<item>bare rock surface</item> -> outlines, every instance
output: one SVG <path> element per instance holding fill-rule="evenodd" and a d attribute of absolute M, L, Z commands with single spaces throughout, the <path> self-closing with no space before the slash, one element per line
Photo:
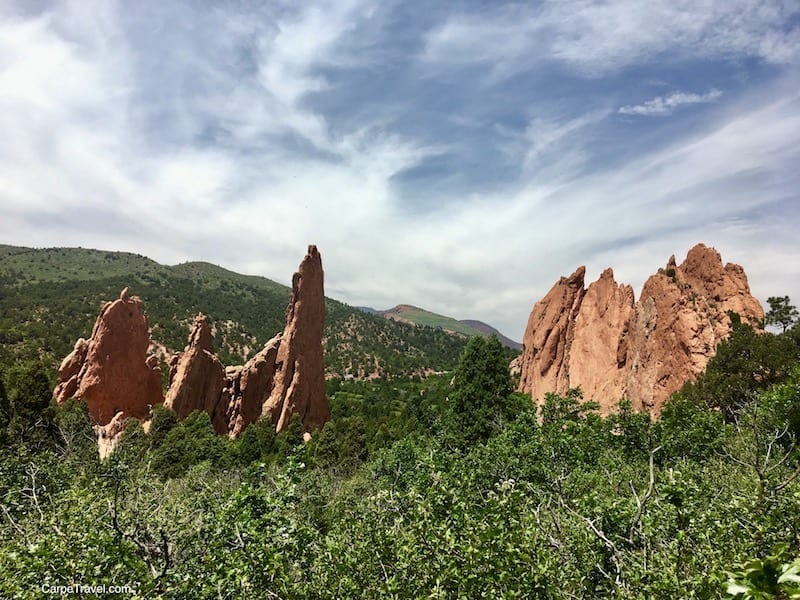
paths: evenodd
<path fill-rule="evenodd" d="M 174 411 L 178 419 L 184 419 L 195 410 L 202 410 L 208 413 L 217 433 L 227 433 L 226 408 L 220 404 L 221 393 L 225 383 L 225 369 L 214 353 L 213 340 L 208 318 L 200 313 L 196 318 L 185 349 L 170 365 L 170 385 L 166 395 L 164 405 Z"/>
<path fill-rule="evenodd" d="M 126 418 L 131 417 L 144 418 L 148 416 L 152 406 L 163 401 L 160 372 L 157 361 L 148 360 L 147 352 L 150 341 L 148 322 L 139 298 L 130 296 L 126 287 L 122 292 L 119 299 L 104 305 L 97 319 L 90 340 L 78 340 L 72 353 L 64 359 L 61 365 L 54 394 L 56 401 L 60 404 L 73 397 L 85 400 L 93 423 L 98 426 L 108 425 L 120 413 Z"/>
<path fill-rule="evenodd" d="M 306 432 L 321 428 L 330 417 L 329 408 L 325 390 L 322 338 L 325 315 L 324 288 L 324 275 L 320 255 L 315 245 L 311 245 L 298 270 L 293 277 L 291 298 L 286 313 L 286 324 L 277 353 L 275 379 L 272 393 L 262 409 L 262 414 L 270 417 L 276 425 L 276 430 L 281 431 L 287 427 L 292 414 L 299 414 Z"/>
<path fill-rule="evenodd" d="M 566 370 L 568 362 L 569 348 L 574 336 L 574 328 L 578 310 L 585 292 L 584 287 L 585 267 L 581 266 L 568 278 L 562 277 L 544 298 L 535 304 L 528 321 L 523 342 L 523 351 L 520 362 L 521 368 L 520 389 L 531 394 L 535 398 L 541 397 L 547 392 L 563 393 L 567 391 L 569 383 Z"/>

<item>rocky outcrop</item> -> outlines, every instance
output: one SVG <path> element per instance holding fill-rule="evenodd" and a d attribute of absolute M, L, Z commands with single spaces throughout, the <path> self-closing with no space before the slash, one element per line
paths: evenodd
<path fill-rule="evenodd" d="M 532 393 L 533 397 L 539 397 L 539 392 L 552 391 L 559 393 L 565 393 L 570 385 L 567 373 L 569 349 L 574 337 L 574 326 L 585 291 L 584 286 L 585 267 L 581 266 L 568 278 L 562 277 L 542 300 L 536 303 L 529 318 L 523 343 L 523 352 L 520 389 Z"/>
<path fill-rule="evenodd" d="M 598 280 L 589 285 L 583 298 L 574 326 L 574 338 L 571 345 L 567 365 L 568 381 L 578 381 L 586 398 L 618 399 L 623 397 L 626 387 L 625 366 L 627 362 L 630 323 L 634 313 L 634 293 L 631 286 L 616 284 L 612 269 L 606 269 Z M 567 391 L 560 388 L 559 393 Z"/>
<path fill-rule="evenodd" d="M 100 433 L 113 422 L 121 423 L 129 417 L 144 419 L 149 415 L 152 406 L 163 401 L 160 371 L 156 357 L 146 355 L 150 341 L 148 322 L 139 298 L 129 296 L 128 287 L 121 292 L 119 299 L 104 305 L 97 319 L 90 340 L 79 339 L 75 345 L 73 352 L 65 358 L 60 367 L 54 397 L 59 405 L 74 397 L 86 401 L 91 419 Z M 118 424 L 112 437 L 118 436 L 122 428 Z"/>
<path fill-rule="evenodd" d="M 703 371 L 720 341 L 730 333 L 731 324 L 726 311 L 734 311 L 746 322 L 759 327 L 764 315 L 759 302 L 752 296 L 742 266 L 731 264 L 724 265 L 717 250 L 699 244 L 690 250 L 685 261 L 680 266 L 671 257 L 665 268 L 646 280 L 639 301 L 635 303 L 632 287 L 615 283 L 613 273 L 609 268 L 584 291 L 582 266 L 569 278 L 562 278 L 545 297 L 534 306 L 525 334 L 520 362 L 521 374 L 520 389 L 540 401 L 547 392 L 565 393 L 569 388 L 580 386 L 586 398 L 599 402 L 602 412 L 607 413 L 623 398 L 630 400 L 635 408 L 658 414 L 664 401 L 687 381 L 692 380 Z"/>
<path fill-rule="evenodd" d="M 316 247 L 311 245 L 298 270 L 293 276 L 291 300 L 286 312 L 286 324 L 277 353 L 275 379 L 272 393 L 262 409 L 262 415 L 267 416 L 276 424 L 276 430 L 281 431 L 287 427 L 292 414 L 299 413 L 305 430 L 310 431 L 321 428 L 330 417 L 325 387 L 322 338 L 325 315 L 324 288 L 324 276 L 320 255 Z"/>
<path fill-rule="evenodd" d="M 225 369 L 214 353 L 213 340 L 208 318 L 200 313 L 196 318 L 185 349 L 174 358 L 170 365 L 170 384 L 163 404 L 174 411 L 178 419 L 185 419 L 193 410 L 203 410 L 209 414 L 213 425 L 217 433 L 227 433 L 226 407 L 221 402 L 221 393 L 225 384 Z"/>
<path fill-rule="evenodd" d="M 127 287 L 116 302 L 105 304 L 89 340 L 78 340 L 72 353 L 62 362 L 54 395 L 59 404 L 74 396 L 85 399 L 98 432 L 101 456 L 110 451 L 124 428 L 127 417 L 148 418 L 153 405 L 162 402 L 182 420 L 195 410 L 207 411 L 217 432 L 236 437 L 250 424 L 263 417 L 269 418 L 279 432 L 287 427 L 293 414 L 299 414 L 306 434 L 318 429 L 330 418 L 325 388 L 322 337 L 325 316 L 324 277 L 320 255 L 315 245 L 310 247 L 293 279 L 291 299 L 286 312 L 285 330 L 266 343 L 263 349 L 243 365 L 225 368 L 215 354 L 209 318 L 201 314 L 196 317 L 185 350 L 170 359 L 169 387 L 165 399 L 162 395 L 158 358 L 146 355 L 150 340 L 147 321 L 139 298 L 129 298 Z"/>

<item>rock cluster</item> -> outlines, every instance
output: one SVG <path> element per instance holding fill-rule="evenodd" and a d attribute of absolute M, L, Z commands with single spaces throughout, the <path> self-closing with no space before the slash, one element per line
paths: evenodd
<path fill-rule="evenodd" d="M 153 405 L 164 402 L 181 420 L 197 409 L 207 412 L 217 433 L 236 437 L 250 424 L 263 417 L 271 419 L 278 432 L 286 429 L 293 414 L 299 414 L 306 433 L 321 428 L 330 417 L 325 388 L 322 337 L 325 316 L 324 277 L 319 251 L 312 245 L 293 278 L 292 295 L 287 309 L 285 330 L 267 342 L 263 349 L 243 365 L 225 368 L 215 354 L 211 329 L 207 317 L 201 313 L 196 317 L 184 351 L 177 354 L 170 361 L 169 385 L 166 397 L 162 396 L 160 372 L 156 356 L 146 356 L 150 340 L 147 318 L 143 313 L 141 299 L 129 297 L 127 287 L 118 301 L 106 304 L 97 320 L 90 340 L 79 339 L 72 353 L 62 361 L 54 396 L 60 404 L 73 397 L 87 400 L 91 418 L 100 431 L 101 438 L 117 439 L 128 417 L 149 418 Z"/>
<path fill-rule="evenodd" d="M 658 414 L 664 401 L 687 381 L 692 380 L 703 371 L 720 341 L 730 333 L 731 326 L 727 311 L 737 312 L 743 321 L 759 327 L 764 315 L 760 302 L 751 295 L 745 273 L 739 265 L 723 263 L 717 250 L 698 244 L 690 250 L 681 266 L 671 257 L 666 266 L 648 279 L 637 303 L 631 286 L 616 283 L 611 269 L 606 269 L 599 279 L 584 289 L 585 268 L 581 267 L 568 278 L 561 278 L 544 298 L 535 304 L 527 324 L 520 361 L 520 389 L 540 401 L 547 392 L 565 393 L 569 388 L 580 386 L 586 399 L 597 401 L 606 414 L 623 398 L 630 400 L 634 408 Z"/>

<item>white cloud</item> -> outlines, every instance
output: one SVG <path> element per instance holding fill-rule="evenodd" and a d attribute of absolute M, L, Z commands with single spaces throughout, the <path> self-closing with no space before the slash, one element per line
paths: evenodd
<path fill-rule="evenodd" d="M 617 113 L 628 115 L 648 116 L 653 115 L 668 115 L 678 108 L 690 105 L 712 103 L 716 101 L 722 96 L 722 92 L 717 89 L 713 89 L 704 94 L 691 93 L 685 92 L 674 92 L 666 96 L 658 96 L 639 105 L 629 105 L 621 107 Z"/>

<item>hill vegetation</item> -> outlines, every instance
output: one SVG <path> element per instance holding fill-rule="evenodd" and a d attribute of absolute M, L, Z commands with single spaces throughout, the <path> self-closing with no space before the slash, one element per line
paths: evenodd
<path fill-rule="evenodd" d="M 12 364 L 41 359 L 53 369 L 71 349 L 77 337 L 88 337 L 103 302 L 117 298 L 121 289 L 129 286 L 132 293 L 141 297 L 147 310 L 154 340 L 171 352 L 183 349 L 194 316 L 200 311 L 211 317 L 219 356 L 225 364 L 239 364 L 260 350 L 264 343 L 283 328 L 290 288 L 261 277 L 241 275 L 207 263 L 195 262 L 168 267 L 136 254 L 67 248 L 39 249 L 0 246 L 0 364 Z M 328 377 L 353 378 L 410 376 L 453 369 L 467 340 L 451 336 L 433 327 L 416 327 L 379 318 L 333 300 L 326 299 L 327 317 L 324 344 Z"/>
<path fill-rule="evenodd" d="M 513 350 L 521 350 L 522 345 L 504 336 L 492 326 L 477 320 L 457 320 L 451 317 L 431 312 L 421 308 L 405 304 L 400 304 L 393 308 L 381 311 L 365 307 L 360 307 L 362 311 L 374 314 L 378 314 L 388 319 L 415 324 L 421 326 L 438 328 L 455 334 L 464 336 L 468 338 L 477 335 L 487 337 L 496 336 L 503 345 Z"/>

